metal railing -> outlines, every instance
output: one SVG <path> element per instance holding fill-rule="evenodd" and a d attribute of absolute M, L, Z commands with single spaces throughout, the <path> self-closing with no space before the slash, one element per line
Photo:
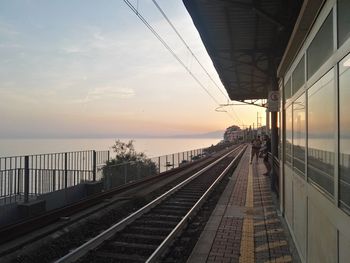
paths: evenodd
<path fill-rule="evenodd" d="M 20 156 L 4 157 L 0 157 L 0 204 L 11 203 L 21 201 L 28 202 L 30 198 L 47 193 L 67 188 L 78 184 L 84 181 L 95 181 L 102 178 L 102 174 L 98 172 L 98 167 L 105 164 L 109 157 L 109 151 L 97 151 L 91 150 L 87 151 L 56 153 Z"/>
<path fill-rule="evenodd" d="M 279 160 L 276 156 L 272 161 L 272 155 L 269 151 L 268 154 L 269 165 L 273 164 L 272 165 L 270 173 L 271 179 L 270 177 L 271 183 L 271 190 L 274 190 L 279 197 L 280 186 L 279 188 L 280 175 L 280 171 Z"/>
<path fill-rule="evenodd" d="M 110 151 L 93 151 L 95 150 L 84 151 L 43 154 L 20 156 L 4 157 L 0 157 L 0 205 L 5 204 L 19 202 L 26 202 L 39 196 L 48 193 L 68 188 L 79 184 L 85 182 L 99 181 L 103 179 L 105 190 L 109 189 L 150 176 L 158 174 L 180 166 L 203 157 L 204 149 L 193 150 L 182 152 L 151 158 L 141 162 L 131 162 L 106 166 L 110 158 Z"/>
<path fill-rule="evenodd" d="M 42 154 L 6 157 L 0 157 L 0 205 L 21 202 L 27 202 L 41 195 L 65 189 L 86 182 L 91 182 L 98 181 L 103 182 L 103 188 L 106 190 L 126 184 L 147 177 L 156 175 L 202 158 L 207 155 L 206 148 L 201 148 L 152 158 L 139 161 L 111 165 L 109 161 L 110 157 L 110 151 L 93 151 L 95 150 L 72 152 Z"/>
<path fill-rule="evenodd" d="M 182 152 L 151 158 L 151 161 L 155 163 L 158 169 L 158 173 L 165 172 L 163 171 L 167 171 L 170 169 L 176 168 L 182 165 L 195 160 L 199 159 L 203 157 L 204 149 L 197 149 L 193 150 Z"/>
<path fill-rule="evenodd" d="M 146 161 L 137 161 L 110 165 L 103 167 L 104 187 L 106 190 L 123 185 L 124 184 L 130 183 L 140 179 L 156 175 L 181 166 L 187 163 L 189 163 L 202 158 L 206 156 L 204 147 L 203 149 L 198 149 L 182 152 L 156 157 L 151 158 Z"/>

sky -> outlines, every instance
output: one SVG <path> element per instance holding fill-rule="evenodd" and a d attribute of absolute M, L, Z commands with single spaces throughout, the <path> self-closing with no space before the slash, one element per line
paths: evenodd
<path fill-rule="evenodd" d="M 162 136 L 192 134 L 198 134 L 221 130 L 233 125 L 256 125 L 257 111 L 262 118 L 261 122 L 265 121 L 264 109 L 251 106 L 236 106 L 226 109 L 230 114 L 214 111 L 219 106 L 190 75 L 122 0 L 73 0 L 69 1 L 53 0 L 1 0 L 0 8 L 0 138 L 28 138 L 69 137 Z M 181 0 L 157 0 L 158 3 L 185 40 L 193 52 L 213 78 L 221 90 L 214 84 L 196 62 L 151 0 L 129 1 L 165 41 L 208 91 L 220 104 L 227 103 L 227 94 L 221 83 L 188 13 Z"/>

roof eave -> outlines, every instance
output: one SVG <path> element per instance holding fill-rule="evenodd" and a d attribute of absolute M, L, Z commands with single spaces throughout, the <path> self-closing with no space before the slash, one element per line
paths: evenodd
<path fill-rule="evenodd" d="M 303 4 L 292 33 L 283 56 L 278 68 L 277 73 L 277 77 L 281 78 L 285 75 L 301 48 L 312 26 L 313 25 L 318 14 L 326 0 L 305 0 Z"/>

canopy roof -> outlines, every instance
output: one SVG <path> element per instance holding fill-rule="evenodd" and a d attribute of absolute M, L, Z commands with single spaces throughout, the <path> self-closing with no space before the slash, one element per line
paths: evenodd
<path fill-rule="evenodd" d="M 189 12 L 224 86 L 232 100 L 247 100 L 267 98 L 268 91 L 277 88 L 277 69 L 283 55 L 303 1 L 299 0 L 182 0 Z"/>

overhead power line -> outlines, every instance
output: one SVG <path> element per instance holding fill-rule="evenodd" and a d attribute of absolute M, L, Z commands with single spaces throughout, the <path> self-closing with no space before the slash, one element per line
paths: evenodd
<path fill-rule="evenodd" d="M 162 44 L 173 56 L 186 70 L 197 83 L 211 98 L 219 107 L 221 105 L 220 104 L 217 100 L 208 90 L 202 83 L 186 65 L 166 42 L 156 31 L 147 21 L 140 13 L 138 9 L 132 4 L 131 4 L 129 0 L 123 0 L 126 4 L 135 14 L 144 24 L 153 34 Z M 227 112 L 228 115 L 234 120 L 233 116 Z M 192 50 L 191 53 L 193 53 Z"/>
<path fill-rule="evenodd" d="M 219 86 L 211 76 L 206 69 L 193 52 L 189 46 L 181 35 L 170 20 L 162 9 L 155 0 L 151 0 L 169 24 L 180 39 L 187 49 L 195 59 L 197 62 L 201 67 L 206 74 L 218 89 L 226 98 L 228 98 L 227 96 L 222 90 Z"/>
<path fill-rule="evenodd" d="M 182 42 L 186 47 L 187 49 L 194 58 L 199 65 L 219 91 L 224 95 L 227 100 L 231 100 L 230 99 L 225 92 L 223 92 L 219 85 L 215 81 L 207 70 L 199 60 L 187 43 L 179 32 L 174 25 L 170 20 L 163 10 L 159 5 L 156 0 L 152 0 L 152 1 L 164 18 L 168 23 Z M 232 108 L 232 110 L 236 117 L 238 121 L 242 124 L 244 124 L 242 122 L 234 110 Z"/>

